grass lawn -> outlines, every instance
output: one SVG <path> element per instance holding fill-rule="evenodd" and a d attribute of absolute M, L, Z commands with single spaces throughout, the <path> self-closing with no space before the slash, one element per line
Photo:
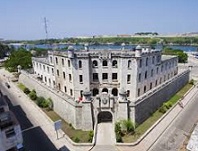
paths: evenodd
<path fill-rule="evenodd" d="M 89 133 L 90 131 L 75 130 L 71 125 L 66 122 L 57 114 L 53 111 L 52 110 L 48 111 L 47 109 L 43 109 L 43 110 L 48 116 L 49 117 L 53 120 L 51 121 L 55 121 L 61 119 L 62 121 L 62 129 L 73 141 L 78 142 L 83 142 L 81 143 L 89 142 Z"/>
<path fill-rule="evenodd" d="M 137 139 L 138 139 L 160 118 L 160 117 L 164 114 L 158 111 L 160 110 L 158 110 L 154 113 L 153 113 L 151 117 L 150 117 L 135 129 L 135 133 L 132 135 L 129 134 L 122 137 L 123 142 L 125 143 L 129 143 L 137 141 Z M 168 101 L 166 102 L 170 102 L 169 101 L 173 103 L 174 105 L 182 96 L 183 98 L 184 94 L 194 85 L 188 84 L 186 85 L 179 91 Z"/>

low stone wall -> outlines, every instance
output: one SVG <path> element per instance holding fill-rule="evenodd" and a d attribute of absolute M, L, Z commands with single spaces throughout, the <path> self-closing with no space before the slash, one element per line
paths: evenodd
<path fill-rule="evenodd" d="M 78 129 L 83 128 L 79 126 L 82 123 L 77 123 L 76 119 L 76 115 L 78 112 L 78 108 L 81 107 L 79 104 L 75 103 L 75 101 L 67 96 L 62 94 L 61 93 L 54 90 L 53 90 L 43 83 L 41 83 L 41 81 L 36 80 L 38 79 L 33 78 L 31 74 L 24 72 L 26 71 L 21 71 L 21 73 L 19 77 L 19 82 L 23 84 L 30 89 L 35 89 L 38 96 L 42 96 L 46 98 L 51 98 L 53 102 L 53 107 L 55 112 L 58 114 L 65 120 L 69 123 L 71 123 L 74 127 Z"/>
<path fill-rule="evenodd" d="M 134 110 L 135 110 L 135 122 L 140 124 L 141 123 L 151 116 L 151 114 L 157 110 L 163 103 L 167 101 L 177 92 L 184 86 L 189 82 L 190 71 L 188 70 L 185 71 L 179 74 L 173 78 L 169 80 L 165 83 L 161 85 L 160 85 L 153 90 L 151 91 L 149 91 L 139 99 L 135 101 L 136 102 L 132 105 L 130 105 L 131 111 Z"/>

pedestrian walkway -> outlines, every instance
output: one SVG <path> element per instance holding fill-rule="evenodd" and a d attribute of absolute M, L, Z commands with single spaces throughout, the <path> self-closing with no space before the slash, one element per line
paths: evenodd
<path fill-rule="evenodd" d="M 97 132 L 96 141 L 96 145 L 114 145 L 115 143 L 115 135 L 114 130 L 113 123 L 109 122 L 104 122 L 106 123 L 99 123 L 97 127 Z"/>
<path fill-rule="evenodd" d="M 105 122 L 103 123 L 99 123 L 97 127 L 96 144 L 96 145 L 93 149 L 92 151 L 116 151 L 115 144 L 116 140 L 114 131 L 114 127 L 112 122 Z"/>

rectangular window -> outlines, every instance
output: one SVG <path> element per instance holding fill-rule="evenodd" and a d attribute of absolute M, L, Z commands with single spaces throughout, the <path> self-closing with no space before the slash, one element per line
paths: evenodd
<path fill-rule="evenodd" d="M 70 89 L 70 95 L 73 96 L 73 91 L 74 90 Z"/>
<path fill-rule="evenodd" d="M 71 74 L 69 74 L 69 80 L 71 83 L 72 79 Z"/>
<path fill-rule="evenodd" d="M 59 82 L 58 85 L 58 89 L 61 90 L 61 86 Z"/>
<path fill-rule="evenodd" d="M 82 91 L 81 89 L 80 94 L 81 100 L 83 96 L 83 89 Z"/>
<path fill-rule="evenodd" d="M 45 65 L 43 65 L 43 69 L 45 72 Z"/>
<path fill-rule="evenodd" d="M 108 78 L 108 74 L 107 73 L 103 73 L 102 76 L 102 77 L 103 80 L 107 80 Z"/>
<path fill-rule="evenodd" d="M 65 94 L 67 91 L 67 90 L 66 86 L 64 86 Z"/>
<path fill-rule="evenodd" d="M 55 81 L 53 81 L 53 86 L 55 86 Z"/>
<path fill-rule="evenodd" d="M 72 66 L 71 65 L 70 60 L 68 60 L 68 67 Z"/>
<path fill-rule="evenodd" d="M 150 89 L 152 89 L 152 83 L 150 83 Z"/>
<path fill-rule="evenodd" d="M 112 73 L 112 79 L 113 81 L 117 80 L 117 73 Z"/>
<path fill-rule="evenodd" d="M 155 85 L 156 87 L 158 83 L 158 80 L 156 80 Z"/>
<path fill-rule="evenodd" d="M 127 90 L 127 97 L 131 96 L 130 95 L 130 90 Z"/>
<path fill-rule="evenodd" d="M 131 75 L 129 73 L 127 76 L 127 83 L 130 83 Z"/>
<path fill-rule="evenodd" d="M 50 57 L 50 63 L 52 63 L 52 57 Z"/>
<path fill-rule="evenodd" d="M 93 73 L 93 81 L 98 81 L 98 73 Z"/>
<path fill-rule="evenodd" d="M 54 76 L 54 69 L 52 67 L 52 73 Z"/>
<path fill-rule="evenodd" d="M 79 82 L 82 83 L 83 81 L 83 76 L 81 75 L 79 75 Z"/>
<path fill-rule="evenodd" d="M 47 71 L 49 74 L 49 67 L 47 67 Z"/>
<path fill-rule="evenodd" d="M 157 71 L 156 71 L 158 75 L 159 69 L 157 66 Z"/>
<path fill-rule="evenodd" d="M 140 87 L 138 90 L 138 98 L 140 95 Z"/>
<path fill-rule="evenodd" d="M 151 77 L 153 77 L 153 68 L 151 71 Z"/>
<path fill-rule="evenodd" d="M 148 66 L 148 58 L 146 58 L 146 66 Z"/>
<path fill-rule="evenodd" d="M 152 64 L 154 64 L 155 58 L 155 56 L 153 56 L 152 59 Z"/>
<path fill-rule="evenodd" d="M 58 64 L 58 58 L 56 57 L 55 56 L 56 64 Z"/>
<path fill-rule="evenodd" d="M 138 80 L 140 83 L 141 81 L 141 73 L 139 73 Z"/>
<path fill-rule="evenodd" d="M 147 70 L 145 73 L 145 79 L 147 79 Z"/>
<path fill-rule="evenodd" d="M 142 66 L 142 59 L 140 59 L 139 64 L 140 69 Z"/>
<path fill-rule="evenodd" d="M 49 77 L 48 82 L 49 80 L 49 85 L 51 85 L 51 79 Z"/>
<path fill-rule="evenodd" d="M 66 79 L 66 76 L 64 71 L 63 74 L 63 78 Z"/>
<path fill-rule="evenodd" d="M 57 70 L 57 76 L 59 76 L 59 70 Z"/>
<path fill-rule="evenodd" d="M 64 59 L 62 57 L 62 66 L 64 66 Z"/>

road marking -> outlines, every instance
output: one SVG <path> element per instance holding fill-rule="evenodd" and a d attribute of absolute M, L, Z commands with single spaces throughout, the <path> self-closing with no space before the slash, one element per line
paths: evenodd
<path fill-rule="evenodd" d="M 36 127 L 38 126 L 32 126 L 32 127 L 22 130 L 22 133 L 35 128 Z"/>

